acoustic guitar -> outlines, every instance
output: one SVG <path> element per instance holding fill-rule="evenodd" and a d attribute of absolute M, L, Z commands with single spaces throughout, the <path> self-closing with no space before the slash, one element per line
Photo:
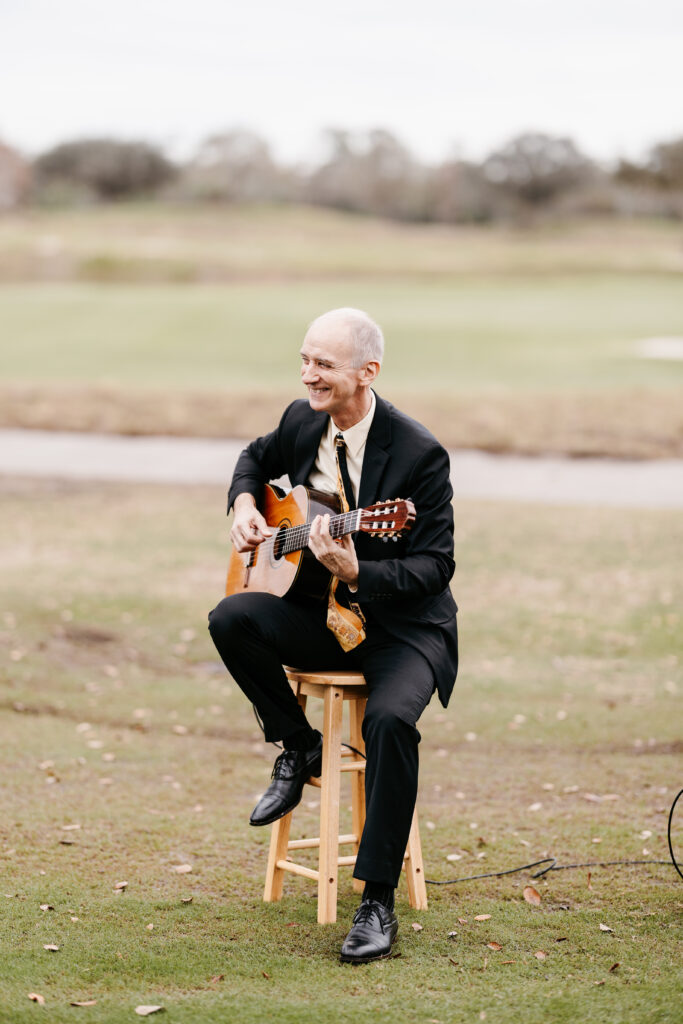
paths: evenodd
<path fill-rule="evenodd" d="M 265 486 L 263 505 L 260 510 L 274 534 L 249 553 L 239 553 L 233 548 L 230 559 L 226 585 L 226 595 L 249 592 L 263 592 L 282 597 L 292 591 L 299 596 L 321 599 L 326 597 L 332 576 L 308 549 L 310 525 L 317 515 L 330 514 L 330 534 L 335 539 L 358 531 L 386 540 L 397 540 L 402 533 L 410 529 L 416 515 L 413 501 L 399 499 L 380 502 L 368 507 L 340 513 L 339 496 L 297 485 L 289 493 L 271 484 Z"/>

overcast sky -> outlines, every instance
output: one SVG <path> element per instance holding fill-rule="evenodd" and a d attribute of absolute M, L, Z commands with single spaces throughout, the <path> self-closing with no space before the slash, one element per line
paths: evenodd
<path fill-rule="evenodd" d="M 206 135 L 234 127 L 251 127 L 269 139 L 280 159 L 303 160 L 314 157 L 322 129 L 388 127 L 424 159 L 439 159 L 456 152 L 476 158 L 520 131 L 534 129 L 572 137 L 590 154 L 606 161 L 618 154 L 639 156 L 654 142 L 683 135 L 683 3 L 679 0 L 427 0 L 334 0 L 114 0 L 0 0 L 0 138 L 32 154 L 66 138 L 104 134 L 153 140 L 184 156 Z"/>

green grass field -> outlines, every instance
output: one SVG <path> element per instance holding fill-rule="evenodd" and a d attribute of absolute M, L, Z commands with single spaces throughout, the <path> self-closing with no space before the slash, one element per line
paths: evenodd
<path fill-rule="evenodd" d="M 448 444 L 500 450 L 653 456 L 683 454 L 683 362 L 640 358 L 636 345 L 645 338 L 683 335 L 683 260 L 679 227 L 669 224 L 594 221 L 537 226 L 535 230 L 399 225 L 309 208 L 170 208 L 131 205 L 68 211 L 30 211 L 0 219 L 0 425 L 9 426 L 219 435 L 228 431 L 251 436 L 257 406 L 260 430 L 272 424 L 282 400 L 298 394 L 298 351 L 307 323 L 320 312 L 342 304 L 366 308 L 385 328 L 388 347 L 379 389 L 429 421 Z"/>
<path fill-rule="evenodd" d="M 683 334 L 683 287 L 675 277 L 601 275 L 593 277 L 513 278 L 483 277 L 432 282 L 298 282 L 186 287 L 113 285 L 13 286 L 0 289 L 0 310 L 5 338 L 0 359 L 0 375 L 6 380 L 109 383 L 125 387 L 275 389 L 289 385 L 298 391 L 299 349 L 308 321 L 320 312 L 344 304 L 369 309 L 383 326 L 388 343 L 382 379 L 386 388 L 443 394 L 491 390 L 534 392 L 683 386 L 683 363 L 639 359 L 635 344 L 646 336 Z"/>
<path fill-rule="evenodd" d="M 674 1022 L 680 1017 L 683 885 L 670 864 L 560 871 L 534 883 L 543 901 L 535 908 L 522 899 L 530 873 L 430 889 L 429 911 L 413 913 L 400 889 L 398 957 L 366 968 L 340 966 L 336 955 L 356 903 L 349 878 L 341 879 L 338 924 L 317 926 L 314 883 L 288 878 L 282 904 L 264 905 L 261 898 L 268 835 L 246 824 L 252 805 L 268 778 L 274 751 L 263 744 L 249 707 L 217 662 L 205 629 L 206 612 L 221 596 L 228 544 L 223 489 L 74 485 L 2 481 L 3 594 L 0 604 L 0 949 L 0 1022 L 129 1022 L 138 1004 L 162 1004 L 170 1022 L 434 1022 Z M 679 513 L 462 503 L 456 504 L 456 596 L 461 608 L 462 669 L 450 709 L 430 706 L 421 723 L 421 826 L 427 877 L 439 879 L 504 869 L 552 855 L 562 864 L 626 859 L 667 861 L 666 822 L 673 798 L 681 785 L 681 578 L 674 568 L 683 538 Z M 315 829 L 317 790 L 306 793 L 297 819 L 302 831 Z M 673 842 L 683 852 L 683 813 L 678 810 Z M 29 992 L 44 996 L 44 1008 L 29 1002 Z M 92 999 L 97 1005 L 76 1009 L 69 1002 Z"/>

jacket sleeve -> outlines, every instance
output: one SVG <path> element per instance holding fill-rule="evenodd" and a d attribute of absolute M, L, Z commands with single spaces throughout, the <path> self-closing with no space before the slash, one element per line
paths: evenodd
<path fill-rule="evenodd" d="M 283 428 L 294 402 L 284 412 L 277 428 L 269 433 L 258 438 L 249 444 L 241 453 L 236 464 L 228 495 L 228 514 L 238 495 L 247 492 L 252 494 L 258 504 L 262 501 L 264 485 L 269 481 L 277 478 L 289 472 L 282 444 Z"/>
<path fill-rule="evenodd" d="M 454 572 L 452 490 L 450 479 L 450 463 L 447 451 L 439 446 L 427 451 L 414 467 L 409 479 L 410 496 L 416 506 L 416 520 L 408 536 L 404 557 L 360 561 L 358 589 L 353 596 L 359 603 L 377 601 L 417 599 L 440 594 L 446 589 Z"/>

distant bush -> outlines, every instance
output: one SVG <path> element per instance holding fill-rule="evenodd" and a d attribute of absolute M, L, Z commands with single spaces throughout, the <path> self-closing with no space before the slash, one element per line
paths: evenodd
<path fill-rule="evenodd" d="M 177 168 L 157 149 L 146 142 L 129 142 L 103 138 L 76 140 L 60 144 L 39 156 L 34 163 L 37 191 L 65 189 L 66 194 L 75 189 L 77 194 L 103 199 L 113 199 L 154 192 L 174 178 Z"/>
<path fill-rule="evenodd" d="M 571 139 L 550 136 L 542 133 L 525 133 L 514 138 L 501 148 L 490 154 L 482 165 L 484 175 L 489 181 L 514 198 L 532 206 L 545 204 L 553 200 L 561 194 L 584 185 L 594 176 L 595 168 L 592 162 L 580 152 Z"/>

